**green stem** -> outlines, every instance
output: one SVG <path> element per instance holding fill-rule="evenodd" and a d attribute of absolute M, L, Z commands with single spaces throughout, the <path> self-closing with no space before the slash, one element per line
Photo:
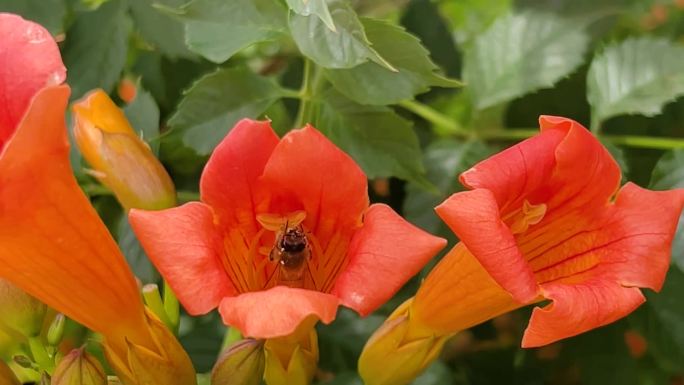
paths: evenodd
<path fill-rule="evenodd" d="M 456 122 L 447 116 L 426 105 L 413 101 L 405 101 L 398 104 L 402 107 L 421 117 L 436 126 L 447 130 L 451 135 L 463 137 L 474 137 L 485 140 L 516 141 L 526 139 L 539 133 L 539 129 L 528 128 L 506 129 L 500 129 L 485 131 L 470 131 L 466 130 Z M 661 149 L 666 150 L 684 148 L 684 138 L 659 137 L 624 135 L 598 135 L 603 139 L 614 144 L 638 148 Z"/>
<path fill-rule="evenodd" d="M 35 363 L 43 370 L 50 374 L 54 371 L 54 360 L 50 356 L 43 342 L 39 336 L 28 337 L 28 344 Z"/>
<path fill-rule="evenodd" d="M 304 68 L 302 84 L 299 94 L 300 103 L 297 116 L 295 122 L 295 129 L 303 126 L 308 118 L 309 111 L 311 107 L 310 98 L 312 91 L 311 87 L 312 83 L 313 70 L 313 65 L 311 61 L 305 58 L 304 64 Z"/>
<path fill-rule="evenodd" d="M 410 100 L 406 100 L 399 103 L 400 106 L 413 113 L 421 117 L 427 121 L 438 127 L 445 129 L 447 133 L 458 135 L 466 135 L 470 133 L 462 127 L 458 122 L 424 104 Z"/>
<path fill-rule="evenodd" d="M 180 321 L 180 307 L 178 299 L 166 280 L 164 281 L 163 304 L 165 312 L 168 316 L 172 331 L 177 335 Z"/>
<path fill-rule="evenodd" d="M 165 308 L 159 290 L 158 286 L 155 284 L 148 284 L 143 287 L 142 292 L 145 303 L 150 310 L 171 330 L 173 330 L 173 325 L 172 325 Z"/>

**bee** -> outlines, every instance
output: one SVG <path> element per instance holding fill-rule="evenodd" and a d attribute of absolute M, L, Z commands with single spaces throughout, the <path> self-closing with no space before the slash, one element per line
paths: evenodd
<path fill-rule="evenodd" d="M 308 263 L 311 258 L 311 249 L 305 233 L 301 225 L 290 228 L 286 222 L 283 230 L 278 232 L 272 249 L 269 254 L 269 261 L 278 263 L 277 272 L 273 272 L 278 274 L 277 279 L 278 283 L 292 287 L 303 287 L 304 279 L 304 274 L 308 267 Z"/>

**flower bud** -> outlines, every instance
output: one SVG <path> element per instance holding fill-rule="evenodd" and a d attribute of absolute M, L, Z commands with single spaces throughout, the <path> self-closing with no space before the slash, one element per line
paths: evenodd
<path fill-rule="evenodd" d="M 86 352 L 84 348 L 75 349 L 61 359 L 54 372 L 51 382 L 52 385 L 107 385 L 107 379 L 102 366 L 96 358 Z"/>
<path fill-rule="evenodd" d="M 410 306 L 412 298 L 398 308 L 371 337 L 364 348 L 358 363 L 359 372 L 366 385 L 397 385 L 408 384 L 429 366 L 440 352 L 448 337 L 435 334 L 410 319 Z"/>
<path fill-rule="evenodd" d="M 32 337 L 40 334 L 47 307 L 42 303 L 15 286 L 6 280 L 0 279 L 0 329 L 4 327 L 10 332 L 16 332 L 27 337 Z"/>
<path fill-rule="evenodd" d="M 135 344 L 129 340 L 125 340 L 125 346 L 119 346 L 113 341 L 105 340 L 104 349 L 107 359 L 123 384 L 153 384 L 176 385 L 195 385 L 197 380 L 195 372 L 189 357 L 173 334 L 151 311 L 147 310 L 146 315 L 149 330 L 154 344 L 153 348 Z"/>
<path fill-rule="evenodd" d="M 309 385 L 317 369 L 319 355 L 317 335 L 312 323 L 306 321 L 291 335 L 267 340 L 265 345 L 266 353 L 266 365 L 264 379 L 267 385 Z"/>
<path fill-rule="evenodd" d="M 52 346 L 57 346 L 62 340 L 64 333 L 66 322 L 66 318 L 64 314 L 58 313 L 53 320 L 50 325 L 47 334 L 47 342 Z"/>
<path fill-rule="evenodd" d="M 2 361 L 0 361 L 0 385 L 20 385 L 19 381 L 10 368 Z"/>
<path fill-rule="evenodd" d="M 159 161 L 153 154 L 147 144 L 141 140 L 132 128 L 122 111 L 115 105 L 104 91 L 96 90 L 73 106 L 74 118 L 73 134 L 78 148 L 92 169 L 92 174 L 103 184 L 113 191 L 119 201 L 125 209 L 138 208 L 151 210 L 167 208 L 175 206 L 175 189 L 171 179 Z"/>
<path fill-rule="evenodd" d="M 212 371 L 211 380 L 211 385 L 260 385 L 264 374 L 265 363 L 264 342 L 252 339 L 244 339 L 234 343 L 222 353 Z"/>

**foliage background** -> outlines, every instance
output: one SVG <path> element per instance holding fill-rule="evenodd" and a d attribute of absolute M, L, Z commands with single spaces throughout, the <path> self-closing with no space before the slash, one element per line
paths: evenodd
<path fill-rule="evenodd" d="M 139 89 L 136 99 L 125 107 L 127 116 L 161 158 L 176 183 L 181 201 L 196 199 L 199 176 L 209 153 L 232 125 L 242 117 L 269 117 L 280 134 L 310 121 L 356 159 L 371 179 L 373 201 L 385 201 L 422 228 L 455 240 L 431 209 L 459 187 L 456 175 L 492 153 L 534 133 L 539 114 L 561 115 L 580 121 L 600 136 L 622 165 L 625 179 L 659 190 L 684 186 L 684 83 L 684 0 L 355 0 L 228 0 L 99 0 L 0 0 L 0 10 L 18 13 L 47 27 L 59 39 L 75 101 L 92 88 L 101 87 L 115 95 L 122 78 L 134 81 Z M 648 294 L 649 301 L 630 317 L 599 330 L 540 349 L 520 350 L 519 343 L 530 309 L 510 313 L 461 334 L 448 343 L 441 358 L 415 384 L 683 384 L 684 378 L 684 236 L 681 227 L 673 251 L 673 265 L 661 295 Z M 321 358 L 318 382 L 330 384 L 361 384 L 355 373 L 356 360 L 366 339 L 390 311 L 414 292 L 430 265 L 389 303 L 365 320 L 344 309 L 332 325 L 319 327 Z M 144 283 L 159 280 L 112 196 L 85 173 L 77 151 L 72 157 L 77 176 L 121 245 L 133 269 Z M 215 313 L 199 318 L 182 317 L 181 338 L 199 371 L 211 370 L 226 331 Z M 316 30 L 315 39 L 306 38 L 306 30 Z M 452 79 L 463 79 L 468 86 L 462 88 Z"/>

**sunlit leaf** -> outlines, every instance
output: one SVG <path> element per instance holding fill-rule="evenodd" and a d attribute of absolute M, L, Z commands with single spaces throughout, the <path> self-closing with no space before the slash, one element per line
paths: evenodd
<path fill-rule="evenodd" d="M 286 29 L 286 9 L 277 2 L 270 0 L 195 0 L 177 10 L 166 10 L 173 13 L 186 24 L 186 42 L 191 50 L 216 63 L 222 63 L 241 50 L 255 43 L 273 39 Z"/>
<path fill-rule="evenodd" d="M 281 96 L 281 88 L 270 79 L 257 75 L 247 69 L 237 68 L 219 70 L 200 79 L 187 90 L 175 113 L 168 122 L 172 129 L 182 131 L 184 144 L 193 149 L 200 154 L 209 154 L 235 123 L 244 118 L 256 118 Z"/>
<path fill-rule="evenodd" d="M 663 39 L 647 38 L 630 38 L 621 43 L 608 46 L 603 52 L 595 57 L 591 64 L 587 78 L 588 100 L 592 107 L 592 120 L 595 126 L 609 117 L 624 114 L 638 114 L 653 116 L 661 113 L 664 104 L 684 94 L 684 46 L 680 46 Z"/>
<path fill-rule="evenodd" d="M 458 81 L 448 79 L 441 75 L 437 66 L 430 60 L 429 53 L 421 44 L 420 40 L 408 33 L 402 28 L 384 21 L 369 19 L 362 19 L 368 37 L 376 51 L 392 65 L 398 71 L 391 71 L 373 62 L 367 62 L 349 69 L 326 69 L 326 76 L 338 90 L 348 97 L 362 104 L 377 105 L 393 104 L 406 99 L 411 99 L 417 94 L 428 91 L 431 86 L 448 87 L 456 87 L 460 85 Z"/>
<path fill-rule="evenodd" d="M 575 70 L 583 61 L 589 38 L 583 31 L 583 26 L 572 23 L 552 14 L 527 12 L 501 17 L 484 33 L 476 38 L 471 46 L 465 51 L 464 80 L 469 88 L 477 108 L 482 109 L 506 102 L 539 89 L 551 87 L 555 83 Z"/>
<path fill-rule="evenodd" d="M 68 72 L 67 82 L 72 86 L 72 99 L 81 97 L 85 93 L 95 88 L 102 88 L 109 93 L 119 78 L 124 67 L 128 45 L 128 39 L 132 23 L 126 12 L 126 2 L 119 0 L 110 0 L 95 10 L 90 12 L 79 14 L 74 23 L 67 33 L 67 37 L 63 51 L 63 56 Z"/>
<path fill-rule="evenodd" d="M 410 122 L 402 118 L 389 108 L 376 106 L 366 106 L 360 105 L 346 98 L 334 90 L 329 90 L 318 103 L 314 125 L 334 142 L 355 159 L 370 178 L 395 176 L 407 180 L 412 180 L 426 186 L 419 144 Z"/>
<path fill-rule="evenodd" d="M 335 25 L 327 5 L 326 0 L 287 0 L 287 3 L 291 10 L 303 16 L 315 15 L 332 31 L 336 31 Z"/>
<path fill-rule="evenodd" d="M 289 22 L 290 29 L 295 42 L 303 54 L 319 65 L 328 68 L 350 68 L 370 60 L 382 65 L 391 70 L 395 69 L 381 57 L 379 53 L 372 48 L 364 29 L 363 25 L 352 7 L 345 0 L 329 0 L 328 6 L 337 31 L 333 31 L 318 17 L 313 15 L 307 16 L 296 14 L 290 15 Z"/>

